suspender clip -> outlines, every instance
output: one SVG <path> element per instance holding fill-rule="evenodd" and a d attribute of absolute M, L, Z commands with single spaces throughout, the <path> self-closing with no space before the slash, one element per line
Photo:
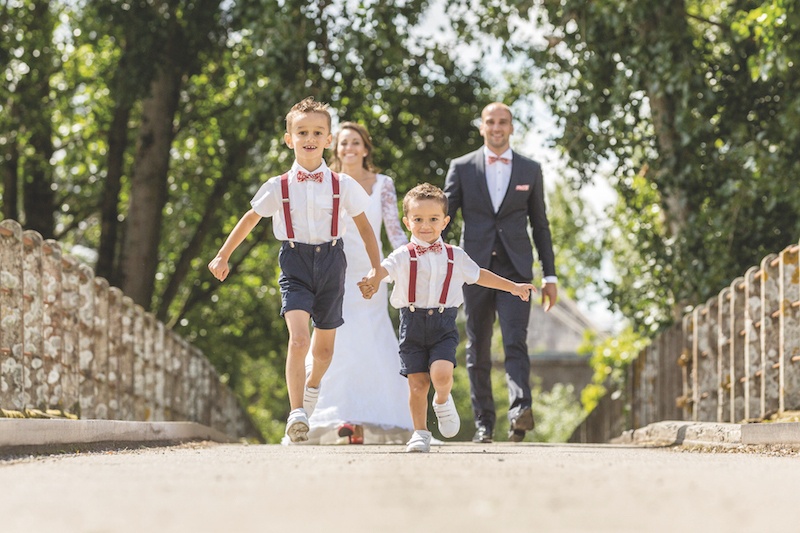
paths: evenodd
<path fill-rule="evenodd" d="M 439 313 L 441 314 L 443 313 L 445 308 L 444 305 L 440 305 L 439 308 Z"/>
<path fill-rule="evenodd" d="M 410 304 L 409 306 L 409 310 L 412 312 L 416 311 L 415 310 L 415 308 L 414 304 Z"/>
<path fill-rule="evenodd" d="M 338 239 L 333 239 L 331 246 L 336 246 L 338 241 Z"/>

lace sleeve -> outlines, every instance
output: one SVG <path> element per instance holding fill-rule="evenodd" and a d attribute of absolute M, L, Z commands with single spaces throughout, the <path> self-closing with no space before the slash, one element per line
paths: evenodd
<path fill-rule="evenodd" d="M 393 181 L 390 177 L 384 175 L 383 186 L 381 192 L 381 202 L 382 216 L 386 233 L 393 248 L 394 249 L 401 247 L 409 242 L 407 237 L 400 224 L 400 220 L 397 205 L 397 196 Z"/>

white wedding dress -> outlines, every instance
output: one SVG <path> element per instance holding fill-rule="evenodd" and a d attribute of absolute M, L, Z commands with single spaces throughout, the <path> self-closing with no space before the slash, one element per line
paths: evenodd
<path fill-rule="evenodd" d="M 337 329 L 332 362 L 322 381 L 318 403 L 310 419 L 309 444 L 333 444 L 348 441 L 338 436 L 337 430 L 344 422 L 363 426 L 364 444 L 401 444 L 407 441 L 413 429 L 408 403 L 408 380 L 399 374 L 400 365 L 397 335 L 388 312 L 388 291 L 386 283 L 381 283 L 379 291 L 369 300 L 363 298 L 357 284 L 372 268 L 362 240 L 352 219 L 348 219 L 344 240 L 347 264 L 343 312 L 344 324 Z M 379 173 L 370 195 L 370 203 L 366 213 L 380 246 L 382 225 L 386 227 L 386 232 L 393 249 L 406 244 L 408 240 L 400 225 L 395 187 L 391 178 Z M 310 353 L 305 362 L 309 371 L 312 359 Z"/>

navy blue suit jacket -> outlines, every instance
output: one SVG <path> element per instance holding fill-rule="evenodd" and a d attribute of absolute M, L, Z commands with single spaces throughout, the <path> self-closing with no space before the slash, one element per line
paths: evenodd
<path fill-rule="evenodd" d="M 540 164 L 513 151 L 511 179 L 506 194 L 498 212 L 494 212 L 486 181 L 484 151 L 483 146 L 478 150 L 452 160 L 446 177 L 444 190 L 449 200 L 448 214 L 452 220 L 460 208 L 463 221 L 460 245 L 481 268 L 489 268 L 496 241 L 500 240 L 521 280 L 532 280 L 533 255 L 531 239 L 532 235 L 545 276 L 556 276 L 551 234 L 546 213 L 542 172 Z M 533 231 L 528 231 L 528 221 Z"/>

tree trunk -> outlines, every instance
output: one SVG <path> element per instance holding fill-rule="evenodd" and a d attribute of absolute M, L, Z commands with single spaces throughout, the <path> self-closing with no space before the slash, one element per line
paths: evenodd
<path fill-rule="evenodd" d="M 121 286 L 124 293 L 146 309 L 150 310 L 154 287 L 154 283 L 158 262 L 158 252 L 162 226 L 163 210 L 167 197 L 167 184 L 170 150 L 174 134 L 173 122 L 177 107 L 182 78 L 180 67 L 171 61 L 172 55 L 167 53 L 165 63 L 158 71 L 151 85 L 151 95 L 143 101 L 142 120 L 138 137 L 136 155 L 131 182 L 131 193 L 124 244 L 121 256 L 120 271 L 122 275 Z"/>
<path fill-rule="evenodd" d="M 120 258 L 120 242 L 124 239 L 123 231 L 124 225 L 119 220 L 119 206 L 122 181 L 125 171 L 125 155 L 128 149 L 129 140 L 128 124 L 133 106 L 137 99 L 147 94 L 151 80 L 143 77 L 141 69 L 137 71 L 135 66 L 138 60 L 137 51 L 141 38 L 133 27 L 125 26 L 121 50 L 121 56 L 113 77 L 112 85 L 115 99 L 115 105 L 108 135 L 107 175 L 105 180 L 100 202 L 101 230 L 97 263 L 95 269 L 98 276 L 105 277 L 112 286 L 121 286 Z"/>
<path fill-rule="evenodd" d="M 106 278 L 111 285 L 118 286 L 121 280 L 115 262 L 118 243 L 119 213 L 118 204 L 124 165 L 124 155 L 127 145 L 127 130 L 131 107 L 126 98 L 122 96 L 115 109 L 109 133 L 109 144 L 107 164 L 107 174 L 102 194 L 101 205 L 101 233 L 98 251 L 98 259 L 95 269 L 98 276 Z"/>
<path fill-rule="evenodd" d="M 6 219 L 11 219 L 19 221 L 19 209 L 18 204 L 19 200 L 18 193 L 19 178 L 18 174 L 19 156 L 16 138 L 16 135 L 11 135 L 9 140 L 2 155 L 3 159 L 2 169 L 3 189 L 2 216 Z"/>
<path fill-rule="evenodd" d="M 37 54 L 30 53 L 25 59 L 31 69 L 19 86 L 19 93 L 26 96 L 25 108 L 22 109 L 23 121 L 20 126 L 28 128 L 29 134 L 28 143 L 34 153 L 26 158 L 23 169 L 23 201 L 27 228 L 38 231 L 46 238 L 54 237 L 55 221 L 54 217 L 55 205 L 55 193 L 52 187 L 52 171 L 51 160 L 54 152 L 50 97 L 50 78 L 55 68 L 54 64 L 56 60 L 51 44 L 54 28 L 54 21 L 47 1 L 34 2 L 35 26 L 32 31 L 39 38 L 33 40 L 41 43 Z"/>
<path fill-rule="evenodd" d="M 33 148 L 35 155 L 28 160 L 24 167 L 25 174 L 23 185 L 24 194 L 23 198 L 26 217 L 26 228 L 40 232 L 44 238 L 53 238 L 55 226 L 54 214 L 55 208 L 55 198 L 52 186 L 52 169 L 50 162 L 54 151 L 49 117 L 43 116 L 33 126 L 34 128 L 29 143 Z"/>
<path fill-rule="evenodd" d="M 667 229 L 671 238 L 681 235 L 687 223 L 688 209 L 686 193 L 682 188 L 679 177 L 682 171 L 682 148 L 680 144 L 680 135 L 675 123 L 675 111 L 680 97 L 667 91 L 668 85 L 658 72 L 651 71 L 643 74 L 646 91 L 648 96 L 657 143 L 659 158 L 655 179 L 662 197 Z M 656 2 L 649 18 L 643 21 L 639 30 L 645 42 L 649 42 L 651 49 L 663 49 L 657 45 L 660 38 L 660 29 L 669 28 L 669 33 L 686 36 L 683 41 L 672 41 L 678 43 L 668 51 L 671 57 L 655 57 L 652 61 L 675 65 L 690 61 L 684 42 L 691 48 L 691 38 L 685 17 L 685 10 L 682 2 L 664 4 Z"/>
<path fill-rule="evenodd" d="M 657 185 L 661 197 L 667 235 L 669 239 L 679 238 L 687 230 L 689 211 L 688 196 L 682 174 L 684 165 L 684 157 L 679 130 L 675 123 L 677 106 L 682 105 L 680 95 L 669 91 L 669 86 L 662 77 L 664 64 L 677 68 L 692 60 L 690 50 L 692 45 L 690 33 L 685 16 L 685 7 L 682 2 L 665 4 L 656 1 L 650 17 L 642 22 L 639 29 L 644 40 L 650 44 L 650 49 L 659 50 L 664 48 L 657 46 L 661 29 L 668 28 L 670 33 L 680 35 L 684 38 L 671 40 L 674 44 L 668 51 L 670 57 L 653 57 L 654 64 L 662 63 L 660 74 L 657 68 L 643 74 L 645 86 L 649 101 L 659 157 L 653 180 Z M 687 301 L 676 301 L 672 309 L 673 320 L 680 320 Z M 681 247 L 674 247 L 675 261 L 680 262 L 679 251 Z"/>
<path fill-rule="evenodd" d="M 674 97 L 654 90 L 648 91 L 653 121 L 660 157 L 655 179 L 661 193 L 668 233 L 671 238 L 681 235 L 687 224 L 688 210 L 688 204 L 685 191 L 672 179 L 680 172 L 680 149 L 676 146 L 679 141 L 678 132 L 674 123 Z"/>

